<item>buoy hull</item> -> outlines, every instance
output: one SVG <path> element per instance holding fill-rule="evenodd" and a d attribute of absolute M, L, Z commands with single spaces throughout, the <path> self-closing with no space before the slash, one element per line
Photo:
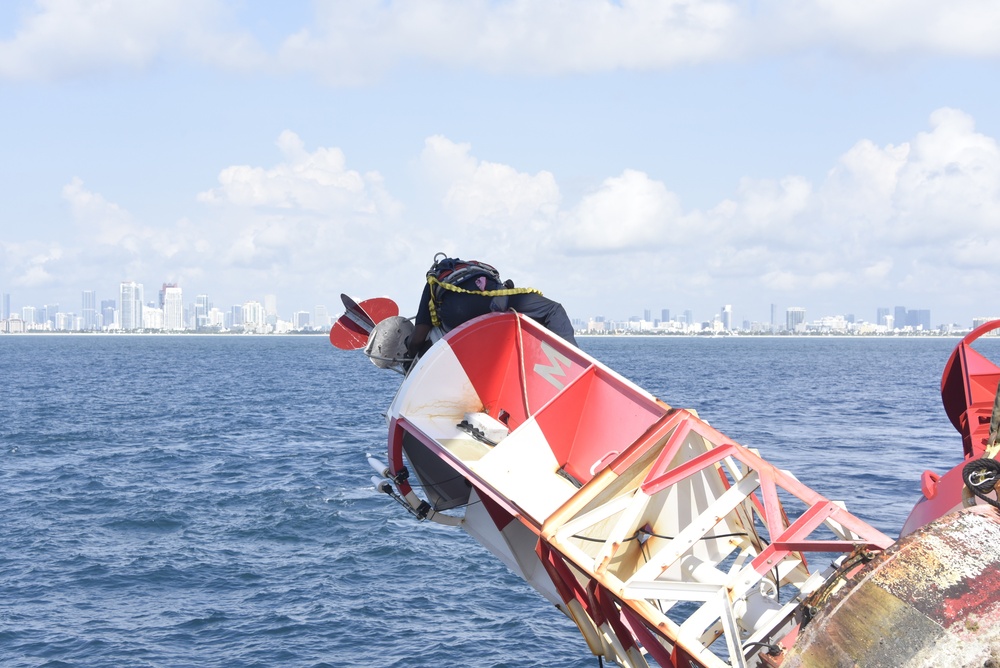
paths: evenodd
<path fill-rule="evenodd" d="M 899 540 L 835 594 L 800 634 L 794 646 L 782 663 L 782 668 L 854 668 L 923 668 L 1000 666 L 1000 513 L 988 506 L 976 506 L 946 516 Z"/>

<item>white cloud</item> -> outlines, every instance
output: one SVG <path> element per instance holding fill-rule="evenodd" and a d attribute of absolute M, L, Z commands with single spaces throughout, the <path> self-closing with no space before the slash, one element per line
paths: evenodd
<path fill-rule="evenodd" d="M 482 244 L 487 238 L 492 251 L 503 253 L 515 248 L 523 249 L 525 239 L 532 239 L 531 245 L 537 245 L 547 234 L 557 213 L 561 195 L 553 174 L 546 171 L 531 174 L 520 172 L 512 166 L 480 160 L 471 155 L 471 145 L 452 142 L 445 137 L 435 136 L 427 139 L 418 163 L 423 177 L 439 195 L 442 207 L 450 220 L 438 222 L 425 232 L 444 238 L 454 247 Z"/>
<path fill-rule="evenodd" d="M 65 250 L 57 244 L 48 245 L 36 242 L 25 244 L 7 243 L 0 246 L 0 255 L 8 269 L 11 285 L 21 288 L 33 289 L 50 287 L 58 282 L 56 276 L 60 273 L 61 265 L 65 255 Z"/>
<path fill-rule="evenodd" d="M 826 223 L 849 233 L 858 243 L 924 247 L 966 237 L 971 234 L 997 234 L 1000 211 L 1000 149 L 995 139 L 976 132 L 972 117 L 960 111 L 944 108 L 934 112 L 930 119 L 931 129 L 898 146 L 878 147 L 868 141 L 861 141 L 843 156 L 823 186 L 823 210 Z"/>
<path fill-rule="evenodd" d="M 861 53 L 890 54 L 919 51 L 968 56 L 996 56 L 1000 51 L 998 28 L 1000 24 L 1000 6 L 990 0 L 954 0 L 947 2 L 932 0 L 825 0 L 803 1 L 771 0 L 765 3 L 766 13 L 771 14 L 788 35 L 798 35 L 803 42 L 819 43 Z"/>
<path fill-rule="evenodd" d="M 271 284 L 277 289 L 293 285 L 300 291 L 310 288 L 332 294 L 349 289 L 353 281 L 366 281 L 383 270 L 372 259 L 397 257 L 407 247 L 406 232 L 399 225 L 400 205 L 387 191 L 381 175 L 375 172 L 363 173 L 349 168 L 343 151 L 335 147 L 320 147 L 309 151 L 295 132 L 284 131 L 276 141 L 282 158 L 273 166 L 230 166 L 219 172 L 219 187 L 199 193 L 197 200 L 209 206 L 197 228 L 202 245 L 233 283 L 238 280 Z"/>
<path fill-rule="evenodd" d="M 147 281 L 203 279 L 242 296 L 265 288 L 319 293 L 416 295 L 423 270 L 437 250 L 490 261 L 522 285 L 550 288 L 581 303 L 620 304 L 622 296 L 640 292 L 730 303 L 753 298 L 810 302 L 823 296 L 871 300 L 882 294 L 930 295 L 1000 283 L 996 239 L 1000 239 L 1000 149 L 995 138 L 980 133 L 969 115 L 952 108 L 932 113 L 926 131 L 885 146 L 863 139 L 845 151 L 819 183 L 794 175 L 778 179 L 741 179 L 731 196 L 706 210 L 686 209 L 668 184 L 631 168 L 606 179 L 575 201 L 565 202 L 555 174 L 544 170 L 533 173 L 476 156 L 471 145 L 429 136 L 417 164 L 426 179 L 422 193 L 435 199 L 435 206 L 401 209 L 378 174 L 351 169 L 348 158 L 338 147 L 310 148 L 291 130 L 280 134 L 275 164 L 224 167 L 219 173 L 219 185 L 197 196 L 202 206 L 167 227 L 153 227 L 74 177 L 62 190 L 79 232 L 78 239 L 60 239 L 60 244 L 4 245 L 1 249 L 8 282 L 21 285 L 72 284 L 110 272 Z"/>
<path fill-rule="evenodd" d="M 739 242 L 766 243 L 774 246 L 807 245 L 816 237 L 810 232 L 806 213 L 813 205 L 812 185 L 803 177 L 789 176 L 779 180 L 758 180 L 747 178 L 742 179 L 738 187 L 735 199 L 727 199 L 710 211 L 707 217 L 713 224 L 709 231 L 713 231 L 729 243 Z"/>
<path fill-rule="evenodd" d="M 227 167 L 219 175 L 220 187 L 198 194 L 199 201 L 210 203 L 228 203 L 236 206 L 299 210 L 303 212 L 316 212 L 349 211 L 364 214 L 376 214 L 382 194 L 381 178 L 376 174 L 363 175 L 356 171 L 347 169 L 345 156 L 339 148 L 320 148 L 312 153 L 306 151 L 300 138 L 294 132 L 284 131 L 276 142 L 286 160 L 269 169 L 243 165 Z"/>
<path fill-rule="evenodd" d="M 571 2 L 462 0 L 317 2 L 314 15 L 298 28 L 290 28 L 273 53 L 265 52 L 267 11 L 282 12 L 283 4 L 263 9 L 225 0 L 37 0 L 33 11 L 25 13 L 12 39 L 0 43 L 0 77 L 11 79 L 57 79 L 107 71 L 137 71 L 161 61 L 196 60 L 215 67 L 239 70 L 312 72 L 332 84 L 358 84 L 374 80 L 395 67 L 417 63 L 453 68 L 538 75 L 667 69 L 695 64 L 807 53 L 816 49 L 874 57 L 932 54 L 994 58 L 1000 54 L 1000 5 L 990 0 L 767 0 L 751 3 L 729 0 L 582 0 Z"/>
<path fill-rule="evenodd" d="M 1000 275 L 990 264 L 994 244 L 982 240 L 1000 237 L 1000 152 L 995 139 L 977 132 L 970 116 L 957 110 L 942 109 L 932 113 L 928 130 L 897 144 L 879 146 L 864 138 L 846 151 L 818 184 L 796 175 L 770 180 L 743 178 L 732 196 L 707 210 L 685 210 L 668 185 L 634 169 L 604 180 L 598 188 L 574 202 L 562 203 L 556 178 L 548 173 L 524 174 L 513 166 L 490 163 L 475 156 L 471 146 L 436 137 L 428 139 L 420 165 L 437 177 L 441 206 L 452 218 L 435 232 L 447 236 L 459 253 L 489 251 L 484 259 L 529 276 L 529 282 L 565 284 L 567 274 L 589 277 L 580 299 L 614 302 L 622 295 L 659 289 L 672 294 L 734 300 L 733 293 L 808 301 L 827 295 L 831 301 L 850 294 L 854 300 L 872 300 L 879 294 L 938 294 L 943 286 L 965 284 L 969 268 Z M 462 232 L 470 226 L 490 232 L 488 246 Z M 516 233 L 504 236 L 503 225 Z"/>
<path fill-rule="evenodd" d="M 146 231 L 135 225 L 130 214 L 115 203 L 109 202 L 102 196 L 86 189 L 81 179 L 75 176 L 63 189 L 63 197 L 70 205 L 74 220 L 87 236 L 94 239 L 99 244 L 117 246 L 133 252 L 138 251 L 139 238 L 146 235 Z"/>
<path fill-rule="evenodd" d="M 714 59 L 724 52 L 737 20 L 738 5 L 722 0 L 627 0 L 621 3 L 596 0 L 551 3 L 522 0 L 494 3 L 484 1 L 434 0 L 417 3 L 368 1 L 349 3 L 323 3 L 313 25 L 288 38 L 279 56 L 283 63 L 296 69 L 317 69 L 329 81 L 350 83 L 383 70 L 398 61 L 414 59 L 461 68 L 471 66 L 489 71 L 514 71 L 538 73 L 590 72 L 624 68 L 654 68 Z"/>
<path fill-rule="evenodd" d="M 586 195 L 568 216 L 562 231 L 562 244 L 569 252 L 602 253 L 636 250 L 649 250 L 663 247 L 669 239 L 686 245 L 687 231 L 683 229 L 680 206 L 677 196 L 660 183 L 651 179 L 645 173 L 626 169 L 620 176 L 606 179 L 596 192 Z"/>
<path fill-rule="evenodd" d="M 221 27 L 227 12 L 221 0 L 145 0 L 138 2 L 127 0 L 37 0 L 34 10 L 25 13 L 12 39 L 0 43 L 0 78 L 34 80 L 56 80 L 108 70 L 138 71 L 145 68 L 164 55 L 191 55 L 207 63 L 238 69 L 263 65 L 265 59 L 253 39 L 245 32 L 233 33 Z"/>

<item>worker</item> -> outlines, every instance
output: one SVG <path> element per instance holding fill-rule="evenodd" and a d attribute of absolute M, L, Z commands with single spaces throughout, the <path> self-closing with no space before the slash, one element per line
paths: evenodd
<path fill-rule="evenodd" d="M 438 253 L 427 275 L 416 317 L 414 332 L 410 335 L 407 349 L 411 357 L 423 351 L 428 337 L 433 327 L 439 326 L 446 332 L 476 317 L 492 312 L 514 311 L 530 317 L 575 346 L 576 342 L 573 327 L 562 305 L 545 297 L 537 290 L 530 288 L 516 288 L 512 281 L 501 282 L 499 271 L 485 263 L 444 257 L 444 253 Z"/>

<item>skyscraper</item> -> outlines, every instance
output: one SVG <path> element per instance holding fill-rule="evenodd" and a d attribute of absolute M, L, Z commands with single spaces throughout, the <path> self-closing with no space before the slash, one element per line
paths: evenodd
<path fill-rule="evenodd" d="M 242 309 L 242 305 L 233 305 L 230 311 L 231 319 L 230 325 L 234 327 L 242 326 L 243 322 Z"/>
<path fill-rule="evenodd" d="M 207 294 L 200 294 L 202 295 L 197 295 L 195 305 L 195 328 L 200 329 L 208 326 L 209 324 L 208 315 L 211 305 Z"/>
<path fill-rule="evenodd" d="M 262 331 L 266 323 L 266 319 L 263 306 L 258 301 L 249 301 L 244 304 L 242 308 L 242 321 L 244 329 L 250 331 Z"/>
<path fill-rule="evenodd" d="M 907 309 L 902 306 L 896 306 L 894 309 L 894 329 L 903 329 L 907 323 Z"/>
<path fill-rule="evenodd" d="M 805 308 L 801 307 L 790 307 L 786 309 L 786 329 L 790 332 L 796 331 L 797 327 L 805 322 Z"/>
<path fill-rule="evenodd" d="M 98 326 L 96 294 L 93 290 L 86 290 L 82 292 L 82 306 L 81 310 L 82 322 L 82 329 L 85 331 L 97 330 Z"/>
<path fill-rule="evenodd" d="M 326 329 L 330 327 L 330 318 L 327 309 L 324 305 L 316 305 L 314 308 L 314 312 L 313 323 L 315 327 L 322 329 Z"/>
<path fill-rule="evenodd" d="M 732 305 L 726 305 L 722 306 L 722 317 L 721 317 L 723 329 L 729 331 L 733 329 L 733 312 Z"/>
<path fill-rule="evenodd" d="M 891 312 L 888 307 L 878 307 L 877 310 L 876 320 L 876 324 L 880 326 L 884 326 L 888 324 L 887 320 L 889 317 Z"/>
<path fill-rule="evenodd" d="M 182 289 L 175 284 L 165 284 L 161 290 L 161 301 L 163 312 L 163 329 L 170 331 L 180 331 L 185 329 L 183 300 Z"/>
<path fill-rule="evenodd" d="M 133 281 L 121 282 L 120 290 L 119 328 L 124 331 L 134 331 L 142 329 L 143 286 Z"/>
<path fill-rule="evenodd" d="M 278 319 L 277 312 L 277 297 L 273 294 L 268 294 L 264 296 L 264 310 L 267 323 L 271 325 L 275 325 Z"/>
<path fill-rule="evenodd" d="M 116 322 L 116 301 L 112 299 L 110 300 L 101 300 L 101 314 L 103 322 L 100 324 L 104 328 L 112 328 Z"/>
<path fill-rule="evenodd" d="M 56 315 L 60 310 L 58 304 L 46 304 L 44 307 L 44 312 L 42 318 L 42 324 L 46 325 L 48 329 L 53 330 L 56 328 Z"/>

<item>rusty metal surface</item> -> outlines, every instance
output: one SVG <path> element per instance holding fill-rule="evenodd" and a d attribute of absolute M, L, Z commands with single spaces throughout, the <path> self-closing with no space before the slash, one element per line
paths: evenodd
<path fill-rule="evenodd" d="M 802 632 L 782 664 L 782 668 L 1000 668 L 1000 513 L 991 508 L 979 505 L 947 516 L 899 541 L 856 576 L 852 584 L 836 594 Z"/>

